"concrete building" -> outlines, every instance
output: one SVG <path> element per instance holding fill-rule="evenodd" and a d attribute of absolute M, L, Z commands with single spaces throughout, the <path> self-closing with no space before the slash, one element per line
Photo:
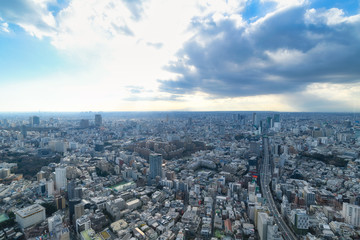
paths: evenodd
<path fill-rule="evenodd" d="M 315 193 L 311 191 L 306 187 L 304 189 L 304 198 L 307 206 L 309 206 L 315 204 Z"/>
<path fill-rule="evenodd" d="M 141 201 L 139 199 L 135 199 L 133 200 L 132 200 L 128 202 L 126 202 L 126 205 L 128 209 L 132 210 L 137 208 L 141 206 Z"/>
<path fill-rule="evenodd" d="M 50 179 L 47 183 L 47 189 L 48 197 L 49 197 L 53 196 L 54 192 L 54 183 L 52 179 Z"/>
<path fill-rule="evenodd" d="M 87 119 L 81 119 L 80 122 L 80 128 L 88 128 L 89 126 L 89 120 Z"/>
<path fill-rule="evenodd" d="M 161 179 L 162 177 L 162 155 L 160 154 L 150 154 L 149 158 L 150 166 L 150 177 L 151 179 L 155 179 L 158 175 Z"/>
<path fill-rule="evenodd" d="M 309 216 L 307 215 L 305 210 L 301 209 L 294 209 L 291 211 L 290 218 L 291 222 L 296 233 L 301 234 L 306 234 L 308 230 L 309 226 Z"/>
<path fill-rule="evenodd" d="M 59 167 L 55 169 L 56 179 L 56 188 L 58 192 L 61 188 L 66 188 L 67 184 L 66 172 L 66 168 L 64 167 Z"/>
<path fill-rule="evenodd" d="M 85 215 L 76 220 L 76 230 L 77 234 L 81 234 L 80 233 L 91 228 L 91 222 L 89 218 L 87 218 L 89 217 Z"/>
<path fill-rule="evenodd" d="M 343 207 L 342 214 L 345 219 L 346 223 L 353 225 L 357 227 L 360 227 L 360 206 L 355 205 L 347 203 L 343 203 Z"/>
<path fill-rule="evenodd" d="M 75 207 L 74 219 L 75 221 L 80 218 L 80 217 L 84 215 L 84 204 L 80 203 L 78 204 L 76 204 Z"/>
<path fill-rule="evenodd" d="M 57 214 L 53 216 L 48 218 L 48 224 L 49 232 L 55 232 L 59 227 L 61 230 L 62 226 L 62 219 L 60 215 Z"/>
<path fill-rule="evenodd" d="M 95 126 L 99 127 L 100 126 L 102 125 L 102 118 L 101 114 L 96 114 L 95 117 Z"/>
<path fill-rule="evenodd" d="M 267 222 L 269 217 L 267 213 L 263 212 L 259 212 L 258 214 L 258 218 L 257 229 L 259 234 L 260 240 L 267 240 Z"/>
<path fill-rule="evenodd" d="M 35 204 L 28 207 L 22 209 L 15 212 L 16 217 L 16 221 L 21 227 L 23 229 L 28 227 L 39 223 L 45 220 L 46 218 L 45 212 L 45 208 L 38 204 Z"/>

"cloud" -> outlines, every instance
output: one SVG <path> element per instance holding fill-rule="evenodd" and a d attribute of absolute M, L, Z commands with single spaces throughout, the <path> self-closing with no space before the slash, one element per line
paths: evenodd
<path fill-rule="evenodd" d="M 360 83 L 337 84 L 327 83 L 314 83 L 307 86 L 305 90 L 301 92 L 297 92 L 289 94 L 284 94 L 284 101 L 296 111 L 328 112 L 349 112 L 360 111 L 360 105 L 358 102 L 358 96 L 360 96 Z"/>
<path fill-rule="evenodd" d="M 45 36 L 52 36 L 55 32 L 56 22 L 54 17 L 52 13 L 47 10 L 47 4 L 48 4 L 54 1 L 50 0 L 40 0 L 36 1 L 18 0 L 13 0 L 9 1 L 0 1 L 0 16 L 9 23 L 13 23 L 18 25 L 32 35 L 37 37 L 41 39 Z"/>
<path fill-rule="evenodd" d="M 225 97 L 252 96 L 256 95 L 279 94 L 304 91 L 311 83 L 336 83 L 341 84 L 359 82 L 360 78 L 360 33 L 360 15 L 346 17 L 340 9 L 320 10 L 307 9 L 308 6 L 305 1 L 296 1 L 290 6 L 281 6 L 288 1 L 279 1 L 280 7 L 254 22 L 249 22 L 245 20 L 240 24 L 225 14 L 223 18 L 218 17 L 214 18 L 214 14 L 195 18 L 192 27 L 198 33 L 183 45 L 185 46 L 178 52 L 176 61 L 172 61 L 165 67 L 167 71 L 178 74 L 176 79 L 159 80 L 161 91 L 180 94 L 189 94 L 200 91 L 220 98 Z"/>
<path fill-rule="evenodd" d="M 163 47 L 163 43 L 157 42 L 158 43 L 147 42 L 147 45 L 153 47 L 157 49 L 161 49 L 159 48 Z"/>
<path fill-rule="evenodd" d="M 4 32 L 8 33 L 10 32 L 9 29 L 8 23 L 3 21 L 3 20 L 0 16 L 0 32 Z"/>

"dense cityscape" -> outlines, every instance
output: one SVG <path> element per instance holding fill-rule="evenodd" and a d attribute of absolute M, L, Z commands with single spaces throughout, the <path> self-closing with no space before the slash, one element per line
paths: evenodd
<path fill-rule="evenodd" d="M 0 239 L 115 239 L 134 240 L 237 239 L 283 240 L 294 239 L 314 240 L 319 239 L 360 239 L 360 118 L 357 114 L 333 113 L 234 112 L 100 112 L 78 113 L 17 113 L 0 115 Z"/>

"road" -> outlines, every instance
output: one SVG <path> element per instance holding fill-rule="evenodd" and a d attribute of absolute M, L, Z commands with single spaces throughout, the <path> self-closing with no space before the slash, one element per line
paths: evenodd
<path fill-rule="evenodd" d="M 263 137 L 263 148 L 264 152 L 263 159 L 262 163 L 260 167 L 260 183 L 262 194 L 266 199 L 266 203 L 269 208 L 270 212 L 274 217 L 275 222 L 278 226 L 279 230 L 282 232 L 284 239 L 288 240 L 297 240 L 297 238 L 285 222 L 284 220 L 279 213 L 278 209 L 277 209 L 271 192 L 269 188 L 269 184 L 271 180 L 271 170 L 270 159 L 268 137 Z"/>

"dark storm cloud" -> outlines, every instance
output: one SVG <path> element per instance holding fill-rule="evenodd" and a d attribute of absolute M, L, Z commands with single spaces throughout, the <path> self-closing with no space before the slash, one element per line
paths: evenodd
<path fill-rule="evenodd" d="M 177 73 L 181 76 L 175 80 L 160 80 L 162 91 L 179 94 L 200 91 L 208 93 L 214 96 L 223 97 L 249 96 L 267 94 L 277 94 L 293 92 L 302 90 L 311 83 L 348 83 L 360 81 L 360 21 L 343 21 L 337 24 L 330 25 L 323 21 L 312 21 L 312 16 L 305 7 L 295 7 L 277 12 L 254 23 L 247 23 L 237 28 L 234 22 L 230 19 L 214 22 L 210 16 L 203 18 L 194 18 L 192 27 L 199 32 L 184 45 L 182 50 L 178 52 L 178 61 L 169 63 L 166 69 L 171 72 Z"/>

